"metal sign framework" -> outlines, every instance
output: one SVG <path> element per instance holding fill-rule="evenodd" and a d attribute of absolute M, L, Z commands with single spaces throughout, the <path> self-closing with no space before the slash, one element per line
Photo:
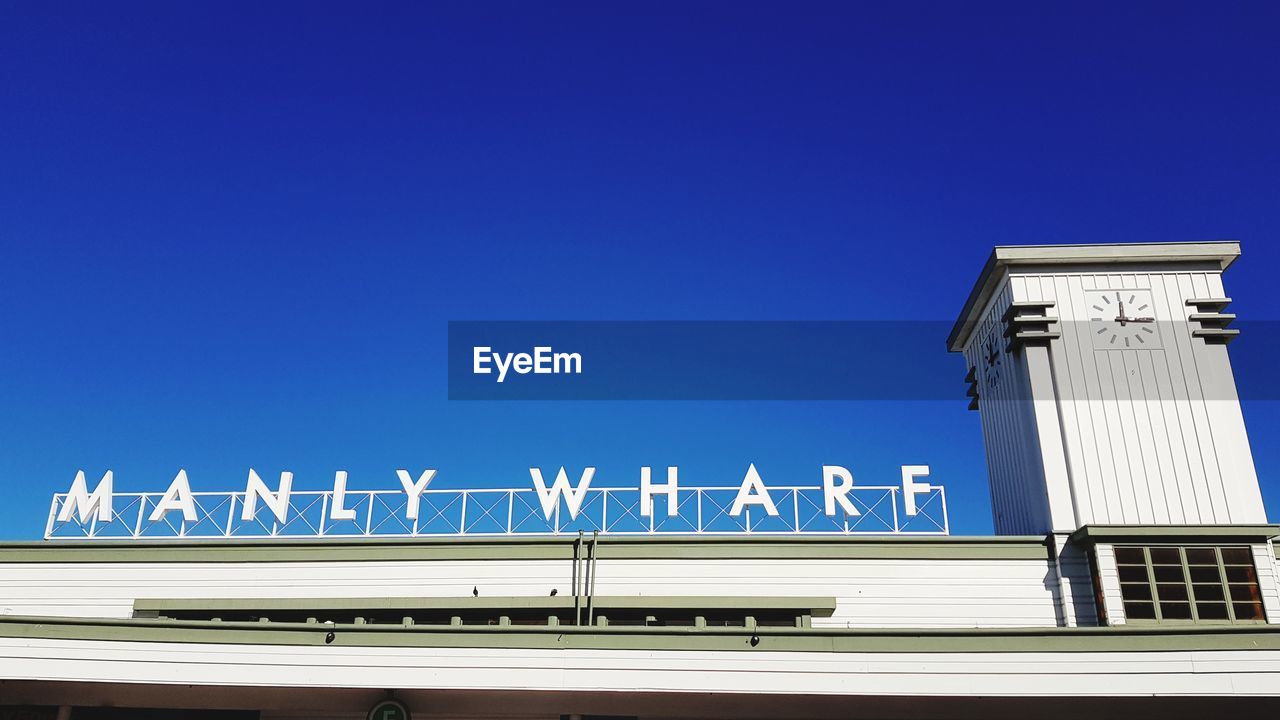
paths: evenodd
<path fill-rule="evenodd" d="M 340 538 L 556 536 L 584 531 L 612 535 L 690 534 L 695 535 L 948 535 L 949 529 L 944 488 L 937 486 L 916 496 L 916 513 L 908 516 L 900 506 L 901 486 L 860 486 L 847 493 L 859 515 L 825 515 L 823 488 L 793 486 L 768 488 L 779 514 L 770 516 L 762 506 L 748 506 L 736 517 L 730 511 L 739 487 L 680 487 L 675 516 L 669 516 L 665 496 L 655 496 L 651 516 L 640 514 L 640 488 L 588 488 L 575 518 L 559 500 L 549 520 L 544 514 L 538 493 L 532 488 L 464 489 L 427 489 L 421 493 L 418 519 L 406 518 L 407 495 L 399 490 L 345 491 L 345 507 L 355 510 L 355 520 L 331 519 L 332 491 L 292 491 L 283 523 L 260 502 L 251 520 L 242 519 L 245 492 L 193 492 L 197 519 L 187 522 L 181 512 L 169 512 L 153 522 L 149 517 L 164 493 L 114 493 L 112 519 L 103 523 L 94 516 L 82 521 L 75 513 L 64 523 L 57 518 L 69 494 L 57 493 L 52 500 L 44 537 L 48 539 L 136 539 L 321 537 Z"/>

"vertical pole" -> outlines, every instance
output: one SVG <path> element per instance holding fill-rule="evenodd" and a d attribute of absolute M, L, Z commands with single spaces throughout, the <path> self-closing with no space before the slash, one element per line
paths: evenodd
<path fill-rule="evenodd" d="M 574 542 L 572 580 L 572 587 L 574 595 L 575 625 L 581 625 L 581 597 L 579 585 L 579 572 L 580 566 L 581 548 L 583 540 L 583 534 L 580 529 L 578 536 Z"/>
<path fill-rule="evenodd" d="M 235 513 L 236 495 L 232 493 L 228 502 L 229 507 L 226 528 L 224 534 L 225 537 L 230 537 L 232 536 Z"/>
<path fill-rule="evenodd" d="M 892 488 L 890 497 L 893 514 L 893 532 L 896 533 L 900 531 L 897 498 L 897 488 Z"/>
<path fill-rule="evenodd" d="M 607 532 L 607 513 L 608 491 L 607 489 L 601 489 L 602 501 L 602 509 L 600 531 Z"/>
<path fill-rule="evenodd" d="M 46 526 L 45 533 L 45 538 L 48 539 L 50 538 L 57 511 L 57 495 L 55 495 L 51 502 L 50 512 Z"/>
<path fill-rule="evenodd" d="M 140 536 L 142 523 L 145 516 L 146 500 L 146 495 L 140 495 L 138 516 L 136 520 L 133 533 L 133 537 L 136 538 Z"/>
<path fill-rule="evenodd" d="M 949 518 L 948 514 L 944 487 L 939 487 L 938 490 L 942 504 L 943 520 L 943 535 L 949 535 Z"/>
<path fill-rule="evenodd" d="M 703 515 L 702 511 L 703 499 L 703 493 L 701 488 L 696 489 L 697 499 L 697 530 L 700 534 L 703 530 Z"/>
<path fill-rule="evenodd" d="M 514 500 L 514 490 L 508 491 L 508 498 L 509 502 L 507 518 L 507 534 L 513 533 L 513 522 Z"/>
<path fill-rule="evenodd" d="M 593 537 L 588 552 L 587 579 L 588 586 L 587 593 L 587 602 L 588 624 L 589 626 L 594 624 L 594 607 L 593 602 L 594 598 L 596 575 L 596 562 L 598 539 L 599 534 L 593 531 Z"/>
<path fill-rule="evenodd" d="M 371 529 L 371 524 L 374 507 L 375 498 L 374 494 L 371 490 L 368 494 L 368 509 L 366 515 L 366 521 L 364 531 L 364 535 L 366 536 L 370 535 Z"/>
<path fill-rule="evenodd" d="M 799 510 L 799 489 L 796 488 L 792 490 L 793 501 L 794 521 L 793 529 L 795 533 L 799 533 L 801 528 Z"/>
<path fill-rule="evenodd" d="M 461 501 L 460 506 L 461 510 L 460 523 L 460 535 L 466 535 L 466 511 L 468 494 L 466 490 L 462 490 L 461 493 Z"/>

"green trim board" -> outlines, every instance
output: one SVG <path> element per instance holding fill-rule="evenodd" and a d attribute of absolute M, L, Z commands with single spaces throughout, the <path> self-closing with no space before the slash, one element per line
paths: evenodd
<path fill-rule="evenodd" d="M 1280 525 L 1268 524 L 1253 524 L 1249 525 L 1169 525 L 1165 526 L 1133 525 L 1087 525 L 1074 532 L 1070 540 L 1083 544 L 1130 542 L 1152 544 L 1175 544 L 1225 542 L 1243 543 L 1254 542 L 1264 542 L 1280 535 Z"/>
<path fill-rule="evenodd" d="M 31 563 L 280 562 L 436 560 L 572 560 L 576 534 L 559 537 L 389 539 L 369 538 L 336 540 L 275 538 L 263 540 L 57 540 L 0 544 L 0 563 Z M 972 537 L 942 536 L 891 537 L 715 536 L 601 536 L 595 548 L 598 559 L 848 559 L 1049 560 L 1049 547 L 1045 536 Z"/>
<path fill-rule="evenodd" d="M 498 610 L 520 609 L 573 610 L 575 602 L 573 595 L 562 596 L 504 597 L 467 597 L 287 598 L 181 599 L 139 599 L 134 602 L 134 611 L 164 611 L 329 610 L 377 611 L 382 610 Z M 836 608 L 835 597 L 659 596 L 593 596 L 592 603 L 597 610 L 622 609 L 796 610 L 822 616 L 830 616 Z"/>
<path fill-rule="evenodd" d="M 485 648 L 543 650 L 613 650 L 668 651 L 969 653 L 978 652 L 1145 652 L 1239 650 L 1280 650 L 1280 626 L 1145 627 L 974 629 L 900 629 L 557 626 L 411 626 L 310 623 L 277 623 L 0 616 L 0 637 L 27 639 L 86 640 L 91 641 L 337 647 Z"/>

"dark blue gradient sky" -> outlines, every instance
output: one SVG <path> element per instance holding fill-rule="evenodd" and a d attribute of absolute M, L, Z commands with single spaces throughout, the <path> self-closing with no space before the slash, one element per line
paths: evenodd
<path fill-rule="evenodd" d="M 296 471 L 300 488 L 324 488 L 337 468 L 350 470 L 352 488 L 396 487 L 395 468 L 439 467 L 439 485 L 524 485 L 529 465 L 597 465 L 600 483 L 635 483 L 640 465 L 680 464 L 687 483 L 735 484 L 752 461 L 770 483 L 819 483 L 822 463 L 848 465 L 863 484 L 894 483 L 899 464 L 928 464 L 948 490 L 955 533 L 991 531 L 978 415 L 965 411 L 962 361 L 954 357 L 955 399 L 911 402 L 447 402 L 446 321 L 486 319 L 952 319 L 993 244 L 1241 238 L 1246 255 L 1226 279 L 1242 318 L 1277 320 L 1280 223 L 1280 5 L 1258 4 L 690 3 L 347 3 L 6 3 L 0 15 L 0 537 L 37 537 L 52 493 L 67 488 L 76 470 L 115 469 L 118 490 L 160 490 L 184 466 L 197 489 L 241 489 L 247 469 Z M 1245 408 L 1271 518 L 1280 518 L 1277 402 L 1250 401 Z M 1231 347 L 1238 358 L 1263 350 L 1246 336 Z"/>

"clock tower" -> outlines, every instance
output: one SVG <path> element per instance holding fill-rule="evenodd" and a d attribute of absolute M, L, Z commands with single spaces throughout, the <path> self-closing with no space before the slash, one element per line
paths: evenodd
<path fill-rule="evenodd" d="M 997 247 L 984 267 L 948 339 L 949 350 L 965 355 L 971 407 L 980 413 L 987 455 L 996 532 L 1003 534 L 1068 534 L 1088 525 L 1235 525 L 1267 522 L 1228 354 L 1228 344 L 1237 335 L 1221 275 L 1241 253 L 1238 242 L 1171 243 Z"/>

